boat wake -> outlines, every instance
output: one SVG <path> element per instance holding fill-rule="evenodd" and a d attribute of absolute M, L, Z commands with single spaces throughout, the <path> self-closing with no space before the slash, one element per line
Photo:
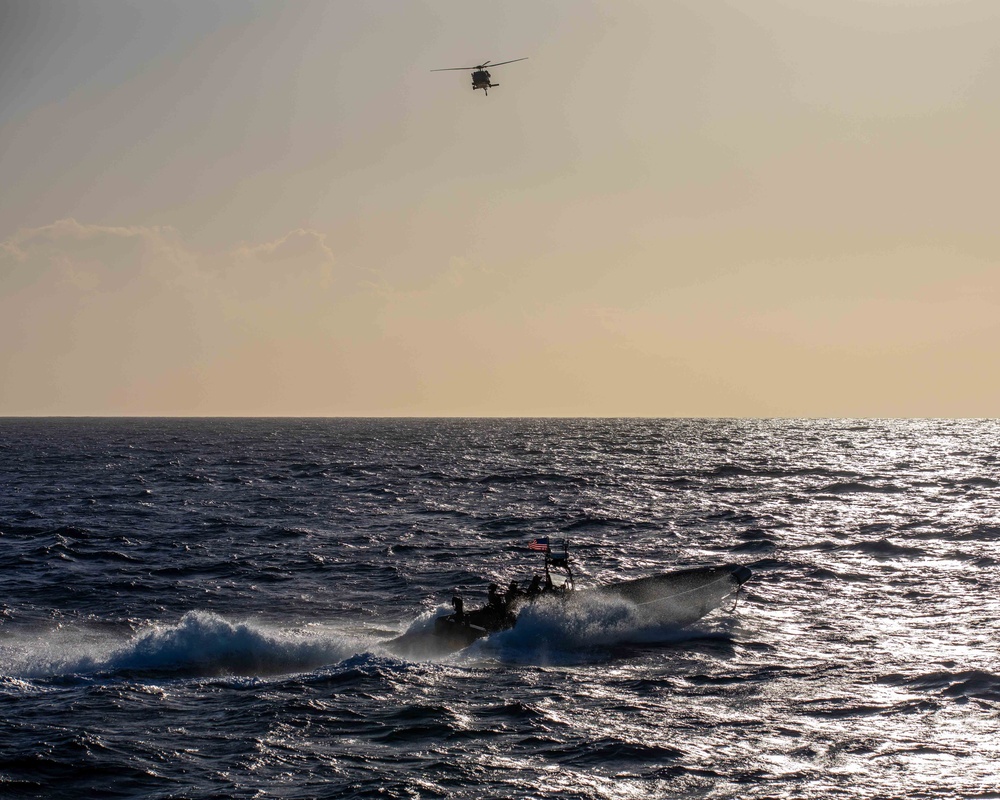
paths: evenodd
<path fill-rule="evenodd" d="M 366 653 L 390 653 L 405 660 L 427 661 L 456 656 L 454 647 L 443 647 L 434 627 L 447 606 L 441 606 L 418 616 L 406 630 L 407 647 L 401 651 L 365 632 L 351 634 L 326 626 L 314 625 L 289 629 L 250 620 L 232 620 L 208 611 L 189 611 L 174 623 L 152 622 L 133 632 L 81 625 L 64 625 L 51 630 L 8 636 L 0 644 L 0 675 L 27 680 L 105 677 L 150 679 L 240 677 L 266 677 L 311 672 Z M 624 584 L 635 597 L 626 597 L 607 590 L 581 590 L 569 596 L 544 597 L 521 608 L 515 627 L 487 634 L 462 653 L 459 660 L 489 658 L 520 663 L 550 663 L 607 657 L 607 650 L 626 645 L 661 644 L 704 637 L 707 633 L 689 625 L 706 613 L 704 592 L 678 594 L 646 602 L 635 602 L 647 580 Z M 712 594 L 711 608 L 720 601 Z"/>
<path fill-rule="evenodd" d="M 249 621 L 232 621 L 212 612 L 190 611 L 174 624 L 152 623 L 122 641 L 121 637 L 88 630 L 84 627 L 66 627 L 14 641 L 6 640 L 0 650 L 0 673 L 23 678 L 47 678 L 63 676 L 123 675 L 149 677 L 266 676 L 310 671 L 371 649 L 371 642 L 331 631 L 288 631 Z"/>

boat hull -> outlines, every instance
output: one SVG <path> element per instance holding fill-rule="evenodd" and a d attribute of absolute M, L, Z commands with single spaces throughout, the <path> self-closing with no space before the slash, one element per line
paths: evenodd
<path fill-rule="evenodd" d="M 416 659 L 437 657 L 462 650 L 478 639 L 489 635 L 490 631 L 476 627 L 460 625 L 443 631 L 439 628 L 405 633 L 384 643 L 386 648 L 397 655 Z"/>
<path fill-rule="evenodd" d="M 692 624 L 720 606 L 725 599 L 736 592 L 752 575 L 751 569 L 741 565 L 730 564 L 718 566 L 690 568 L 611 584 L 590 591 L 606 596 L 619 597 L 640 606 L 650 613 L 666 619 L 680 627 Z"/>

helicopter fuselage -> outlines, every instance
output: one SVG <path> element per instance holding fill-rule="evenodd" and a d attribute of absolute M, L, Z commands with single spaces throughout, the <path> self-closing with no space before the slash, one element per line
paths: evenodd
<path fill-rule="evenodd" d="M 487 95 L 488 93 L 488 89 L 500 85 L 491 83 L 491 77 L 489 72 L 485 70 L 477 70 L 472 73 L 472 86 L 474 90 L 482 88 Z"/>
<path fill-rule="evenodd" d="M 527 60 L 527 57 L 496 63 L 487 61 L 473 67 L 462 67 L 444 68 L 430 71 L 434 72 L 443 71 L 471 70 L 472 84 L 473 90 L 480 89 L 484 89 L 484 94 L 488 95 L 488 89 L 499 86 L 499 84 L 492 83 L 490 74 L 486 68 L 487 64 L 491 65 L 495 67 L 520 61 Z"/>

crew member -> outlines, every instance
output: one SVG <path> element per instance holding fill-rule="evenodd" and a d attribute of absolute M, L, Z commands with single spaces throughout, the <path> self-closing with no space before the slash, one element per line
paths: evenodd
<path fill-rule="evenodd" d="M 509 585 L 506 594 L 506 601 L 505 605 L 508 610 L 512 609 L 516 602 L 523 593 L 516 581 L 512 581 Z"/>

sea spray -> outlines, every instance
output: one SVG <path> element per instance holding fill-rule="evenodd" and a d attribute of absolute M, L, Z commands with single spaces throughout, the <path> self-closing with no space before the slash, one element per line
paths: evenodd
<path fill-rule="evenodd" d="M 577 660 L 581 653 L 625 644 L 670 642 L 700 636 L 700 631 L 678 624 L 676 614 L 661 604 L 639 605 L 619 597 L 583 592 L 566 602 L 556 599 L 546 599 L 521 609 L 515 628 L 491 636 L 480 645 L 483 650 L 497 654 L 503 659 L 522 661 L 536 658 L 541 662 L 556 660 Z"/>
<path fill-rule="evenodd" d="M 339 661 L 368 647 L 363 640 L 328 632 L 313 634 L 272 628 L 253 621 L 233 621 L 213 612 L 191 610 L 175 623 L 150 623 L 124 641 L 107 635 L 98 638 L 84 627 L 73 629 L 65 626 L 27 641 L 22 640 L 16 649 L 8 646 L 3 668 L 5 673 L 27 677 L 121 673 L 171 674 L 204 677 L 224 675 L 261 676 L 307 671 Z"/>

